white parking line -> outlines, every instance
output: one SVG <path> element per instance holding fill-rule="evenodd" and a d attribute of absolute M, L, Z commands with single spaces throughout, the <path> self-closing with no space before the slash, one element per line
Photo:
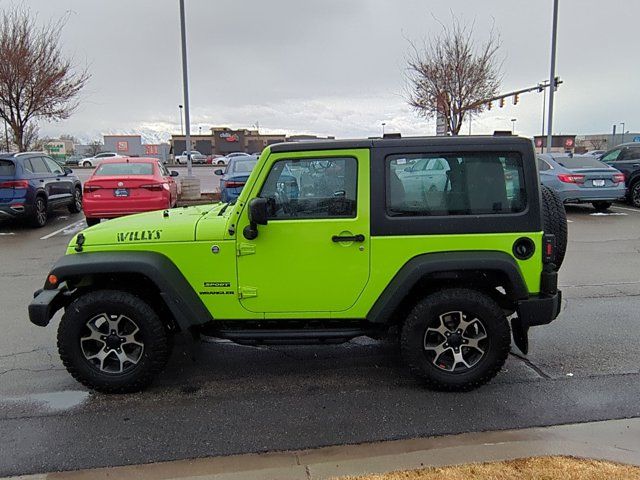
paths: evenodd
<path fill-rule="evenodd" d="M 633 212 L 633 213 L 640 214 L 640 210 L 625 207 L 613 206 L 610 208 L 615 209 L 620 209 Z"/>
<path fill-rule="evenodd" d="M 40 238 L 40 240 L 46 240 L 66 230 L 69 230 L 75 227 L 77 227 L 81 224 L 85 222 L 85 220 L 84 219 L 79 221 L 63 227 L 51 233 Z"/>

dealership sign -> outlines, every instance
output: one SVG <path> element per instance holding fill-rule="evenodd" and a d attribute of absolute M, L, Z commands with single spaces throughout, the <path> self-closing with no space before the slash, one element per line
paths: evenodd
<path fill-rule="evenodd" d="M 117 151 L 122 152 L 127 152 L 128 150 L 128 141 L 118 141 L 117 144 Z"/>

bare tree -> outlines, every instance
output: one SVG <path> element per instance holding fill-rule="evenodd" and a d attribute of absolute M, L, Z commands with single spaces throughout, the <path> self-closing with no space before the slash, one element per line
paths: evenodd
<path fill-rule="evenodd" d="M 98 140 L 92 140 L 88 145 L 87 153 L 91 154 L 90 155 L 90 156 L 94 156 L 102 152 L 103 144 Z"/>
<path fill-rule="evenodd" d="M 606 138 L 591 138 L 589 141 L 592 146 L 593 151 L 594 150 L 601 150 L 606 148 L 607 140 Z"/>
<path fill-rule="evenodd" d="M 483 102 L 497 95 L 501 79 L 501 63 L 497 57 L 500 46 L 499 35 L 491 28 L 488 40 L 483 44 L 476 44 L 473 38 L 473 25 L 462 25 L 454 16 L 450 27 L 443 25 L 441 34 L 424 41 L 421 47 L 410 41 L 411 51 L 407 62 L 408 92 L 408 103 L 419 115 L 427 119 L 442 116 L 447 126 L 447 130 L 454 135 L 458 134 L 467 113 L 471 114 L 480 113 L 485 107 Z"/>
<path fill-rule="evenodd" d="M 29 10 L 19 6 L 13 6 L 0 12 L 0 85 L 0 115 L 9 125 L 13 133 L 14 142 L 20 151 L 27 149 L 37 136 L 37 126 L 35 122 L 40 119 L 55 121 L 68 118 L 78 105 L 76 97 L 89 79 L 89 75 L 86 70 L 77 71 L 70 60 L 64 57 L 60 45 L 60 36 L 65 19 L 40 27 Z"/>

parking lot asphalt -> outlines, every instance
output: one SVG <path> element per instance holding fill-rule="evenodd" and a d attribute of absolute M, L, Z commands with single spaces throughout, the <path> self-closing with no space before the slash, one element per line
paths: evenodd
<path fill-rule="evenodd" d="M 547 425 L 640 416 L 640 316 L 640 210 L 618 204 L 607 215 L 598 215 L 589 207 L 568 207 L 570 246 L 559 278 L 565 297 L 560 317 L 550 325 L 531 329 L 531 353 L 525 357 L 514 349 L 504 369 L 492 383 L 473 392 L 453 394 L 427 391 L 404 370 L 394 345 L 360 338 L 340 346 L 310 347 L 246 347 L 227 342 L 203 343 L 194 350 L 177 348 L 165 372 L 148 391 L 133 395 L 111 396 L 90 393 L 74 381 L 62 367 L 55 346 L 55 330 L 60 314 L 47 329 L 29 324 L 26 309 L 34 290 L 41 287 L 48 269 L 63 252 L 72 234 L 83 226 L 82 215 L 59 215 L 39 231 L 13 223 L 0 223 L 1 322 L 4 328 L 0 343 L 0 476 L 252 452 L 306 448 L 329 445 Z"/>

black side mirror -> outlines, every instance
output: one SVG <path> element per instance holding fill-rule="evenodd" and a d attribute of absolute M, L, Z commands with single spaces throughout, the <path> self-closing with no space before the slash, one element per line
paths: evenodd
<path fill-rule="evenodd" d="M 252 240 L 258 237 L 258 233 L 257 225 L 267 225 L 268 221 L 267 206 L 267 199 L 258 197 L 253 199 L 249 203 L 249 209 L 248 213 L 250 224 L 244 228 L 243 233 L 245 239 Z"/>
<path fill-rule="evenodd" d="M 177 177 L 179 174 L 179 172 L 175 171 L 170 171 L 170 176 L 173 177 Z"/>
<path fill-rule="evenodd" d="M 68 175 L 73 173 L 71 169 L 67 167 L 63 167 L 63 168 L 65 175 Z"/>
<path fill-rule="evenodd" d="M 220 176 L 222 176 L 224 173 L 222 169 L 216 169 L 218 170 L 214 170 L 214 174 Z"/>

